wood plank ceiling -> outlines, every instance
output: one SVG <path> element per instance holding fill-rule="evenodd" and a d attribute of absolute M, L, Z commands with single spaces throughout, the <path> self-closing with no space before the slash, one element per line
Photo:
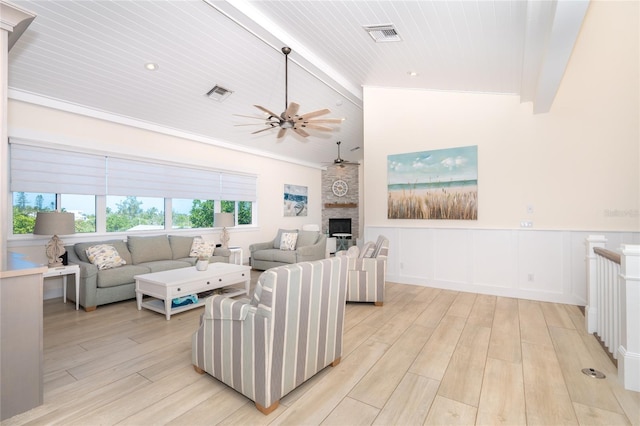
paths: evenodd
<path fill-rule="evenodd" d="M 183 1 L 21 0 L 12 2 L 38 15 L 9 53 L 9 97 L 142 126 L 161 128 L 208 142 L 308 164 L 330 162 L 337 156 L 335 141 L 342 140 L 342 158 L 360 161 L 363 144 L 362 113 L 362 86 L 371 86 L 511 94 L 534 104 L 534 113 L 549 111 L 588 6 L 588 0 L 422 1 L 263 1 L 229 0 Z M 288 99 L 299 103 L 301 113 L 328 107 L 333 112 L 327 116 L 347 119 L 332 132 L 315 131 L 306 139 L 290 132 L 278 143 L 275 129 L 254 135 L 250 133 L 263 127 L 262 122 L 233 115 L 260 115 L 254 104 L 262 105 L 278 113 L 284 110 L 284 57 L 280 50 L 284 45 L 291 46 Z M 362 26 L 393 24 L 402 41 L 376 44 Z M 216 84 L 234 92 L 221 103 L 204 95 Z M 144 69 L 148 61 L 160 65 L 156 72 Z"/>

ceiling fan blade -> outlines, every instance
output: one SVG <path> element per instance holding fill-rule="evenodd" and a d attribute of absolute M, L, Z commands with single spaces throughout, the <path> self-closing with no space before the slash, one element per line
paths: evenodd
<path fill-rule="evenodd" d="M 308 133 L 302 129 L 293 127 L 294 132 L 295 132 L 301 136 L 306 137 L 310 136 L 309 135 L 309 133 Z"/>
<path fill-rule="evenodd" d="M 259 105 L 255 105 L 253 106 L 268 114 L 271 116 L 275 117 L 279 117 L 279 115 L 275 113 L 274 113 L 266 108 L 263 107 Z"/>
<path fill-rule="evenodd" d="M 313 123 L 309 123 L 307 124 L 302 124 L 301 127 L 305 127 L 306 128 L 319 130 L 326 131 L 332 131 L 333 129 L 329 127 L 323 126 L 318 125 Z"/>
<path fill-rule="evenodd" d="M 263 123 L 248 123 L 244 124 L 234 124 L 233 126 L 237 127 L 240 126 L 262 126 L 265 124 Z"/>
<path fill-rule="evenodd" d="M 285 128 L 280 128 L 279 132 L 278 130 L 277 138 L 281 138 L 285 136 L 286 132 L 287 129 Z"/>
<path fill-rule="evenodd" d="M 329 109 L 321 109 L 323 110 L 319 110 L 303 114 L 299 116 L 299 119 L 305 120 L 305 121 L 311 118 L 327 114 L 331 112 Z"/>
<path fill-rule="evenodd" d="M 294 102 L 291 102 L 284 113 L 284 117 L 289 118 L 293 118 L 297 113 L 300 107 L 300 105 Z"/>
<path fill-rule="evenodd" d="M 339 124 L 341 123 L 345 120 L 341 118 L 327 118 L 323 119 L 317 119 L 307 120 L 304 122 L 313 123 L 332 123 Z"/>
<path fill-rule="evenodd" d="M 270 119 L 267 117 L 261 117 L 245 115 L 236 114 L 232 114 L 232 115 L 240 117 L 257 119 L 263 121 L 267 121 Z"/>
<path fill-rule="evenodd" d="M 272 128 L 276 128 L 272 126 L 253 132 L 250 134 L 255 134 L 269 130 L 274 129 Z"/>

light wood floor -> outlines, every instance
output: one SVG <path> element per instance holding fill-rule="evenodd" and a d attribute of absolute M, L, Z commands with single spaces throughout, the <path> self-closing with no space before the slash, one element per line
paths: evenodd
<path fill-rule="evenodd" d="M 282 399 L 280 407 L 268 417 L 257 411 L 251 401 L 207 375 L 198 375 L 191 366 L 191 335 L 195 331 L 202 308 L 179 314 L 166 321 L 162 315 L 147 310 L 137 311 L 134 300 L 100 307 L 94 312 L 75 311 L 72 303 L 63 304 L 60 299 L 44 301 L 44 325 L 45 405 L 7 420 L 2 425 L 47 424 L 80 425 L 193 425 L 238 424 L 415 425 L 424 424 L 539 425 L 590 424 L 609 425 L 640 424 L 640 393 L 624 391 L 617 381 L 615 368 L 594 337 L 584 332 L 584 317 L 578 307 L 389 283 L 383 308 L 367 304 L 347 304 L 342 363 L 335 367 L 329 367 Z M 596 368 L 608 376 L 603 381 L 582 375 L 581 368 Z"/>

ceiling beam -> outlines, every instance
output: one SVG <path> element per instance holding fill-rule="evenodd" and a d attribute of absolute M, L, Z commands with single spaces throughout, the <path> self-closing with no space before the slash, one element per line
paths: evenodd
<path fill-rule="evenodd" d="M 574 47 L 589 4 L 589 0 L 560 0 L 552 2 L 542 2 L 535 0 L 530 0 L 528 4 L 525 50 L 523 61 L 523 74 L 521 90 L 521 100 L 525 102 L 529 101 L 533 102 L 533 114 L 549 112 L 558 90 Z"/>

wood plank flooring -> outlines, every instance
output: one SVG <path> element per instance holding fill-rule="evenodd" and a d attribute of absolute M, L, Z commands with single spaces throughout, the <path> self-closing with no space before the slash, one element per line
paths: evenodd
<path fill-rule="evenodd" d="M 269 416 L 262 415 L 249 400 L 209 376 L 197 374 L 191 366 L 191 335 L 196 329 L 202 308 L 179 314 L 166 321 L 164 316 L 147 310 L 137 311 L 134 300 L 102 307 L 93 312 L 75 311 L 72 303 L 63 304 L 59 298 L 44 302 L 44 330 L 45 404 L 7 420 L 1 425 L 227 425 L 271 424 L 340 425 L 440 425 L 445 424 L 476 425 L 640 425 L 640 393 L 625 391 L 617 381 L 616 369 L 595 338 L 584 331 L 584 318 L 579 307 L 389 283 L 383 308 L 367 304 L 349 303 L 346 310 L 343 357 L 339 366 L 328 367 L 282 399 L 280 407 Z M 579 371 L 590 366 L 608 375 L 604 381 L 587 377 Z"/>

